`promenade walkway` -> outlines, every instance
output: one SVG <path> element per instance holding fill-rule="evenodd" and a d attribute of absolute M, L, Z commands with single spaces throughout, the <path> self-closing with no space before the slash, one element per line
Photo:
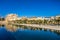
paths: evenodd
<path fill-rule="evenodd" d="M 5 25 L 5 21 L 0 21 L 0 26 L 1 24 Z"/>
<path fill-rule="evenodd" d="M 58 26 L 53 25 L 55 26 L 49 25 L 44 25 L 32 24 L 15 24 L 14 22 L 14 25 L 21 25 L 31 27 L 42 28 L 49 29 L 56 30 L 60 30 L 60 26 L 56 25 Z"/>

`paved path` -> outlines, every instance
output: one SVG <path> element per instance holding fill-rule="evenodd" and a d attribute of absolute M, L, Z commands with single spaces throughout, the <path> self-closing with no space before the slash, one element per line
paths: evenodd
<path fill-rule="evenodd" d="M 0 21 L 0 25 L 1 24 L 5 25 L 6 24 L 5 21 Z"/>
<path fill-rule="evenodd" d="M 60 26 L 57 25 L 57 26 L 46 25 L 42 25 L 34 24 L 14 24 L 17 25 L 21 25 L 31 27 L 42 28 L 50 29 L 55 30 L 60 30 Z"/>

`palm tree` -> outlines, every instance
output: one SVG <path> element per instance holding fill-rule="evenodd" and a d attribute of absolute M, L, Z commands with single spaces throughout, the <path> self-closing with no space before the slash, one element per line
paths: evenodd
<path fill-rule="evenodd" d="M 60 25 L 60 17 L 57 17 L 55 20 L 58 25 Z"/>
<path fill-rule="evenodd" d="M 49 21 L 44 19 L 44 24 L 48 24 L 46 23 Z"/>
<path fill-rule="evenodd" d="M 6 19 L 2 18 L 3 21 Z"/>
<path fill-rule="evenodd" d="M 38 25 L 39 24 L 42 24 L 43 21 L 41 20 L 37 20 Z"/>
<path fill-rule="evenodd" d="M 0 21 L 4 21 L 5 19 L 2 17 L 0 17 Z"/>

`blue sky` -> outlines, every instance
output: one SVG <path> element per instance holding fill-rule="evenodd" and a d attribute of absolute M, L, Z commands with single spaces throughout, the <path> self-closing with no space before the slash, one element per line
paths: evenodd
<path fill-rule="evenodd" d="M 60 0 L 0 0 L 0 16 L 5 16 L 10 13 L 15 13 L 19 15 L 20 16 L 52 16 L 59 15 L 60 13 Z"/>

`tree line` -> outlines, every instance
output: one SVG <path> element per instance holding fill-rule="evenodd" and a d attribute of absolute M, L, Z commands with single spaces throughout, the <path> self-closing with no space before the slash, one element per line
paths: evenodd
<path fill-rule="evenodd" d="M 29 20 L 26 18 L 18 20 L 13 21 L 14 23 L 25 24 L 41 24 L 45 25 L 46 23 L 46 25 L 51 24 L 56 25 L 60 25 L 60 17 L 55 18 L 50 20 L 43 19 L 45 20 Z"/>

